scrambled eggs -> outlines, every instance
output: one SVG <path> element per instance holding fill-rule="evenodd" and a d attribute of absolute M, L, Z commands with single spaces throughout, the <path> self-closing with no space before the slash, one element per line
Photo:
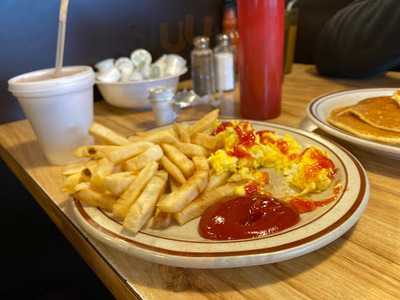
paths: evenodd
<path fill-rule="evenodd" d="M 264 185 L 268 183 L 268 174 L 265 169 L 269 168 L 281 173 L 292 186 L 298 190 L 302 194 L 325 191 L 333 180 L 335 166 L 324 151 L 316 147 L 309 147 L 304 150 L 300 144 L 290 135 L 286 134 L 282 136 L 272 131 L 255 131 L 249 122 L 244 122 L 232 121 L 215 124 L 214 134 L 220 136 L 224 142 L 223 148 L 218 150 L 211 155 L 209 159 L 212 169 L 218 174 L 225 172 L 232 173 L 231 181 L 250 180 L 259 184 Z"/>

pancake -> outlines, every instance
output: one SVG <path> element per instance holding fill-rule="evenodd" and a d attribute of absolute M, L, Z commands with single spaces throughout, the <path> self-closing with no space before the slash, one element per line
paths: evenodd
<path fill-rule="evenodd" d="M 357 104 L 353 106 L 349 107 L 349 111 L 358 117 L 365 122 L 377 128 L 393 131 L 400 132 L 400 106 L 392 97 L 388 96 L 386 97 L 379 97 L 366 99 L 361 101 Z"/>
<path fill-rule="evenodd" d="M 400 145 L 400 132 L 391 131 L 375 127 L 365 122 L 359 118 L 351 112 L 353 106 L 349 107 L 345 107 L 336 109 L 333 110 L 327 120 L 330 123 L 335 126 L 353 134 L 359 137 L 375 141 L 387 143 L 392 144 Z"/>
<path fill-rule="evenodd" d="M 392 98 L 399 106 L 400 108 L 400 90 L 398 90 L 393 94 Z"/>

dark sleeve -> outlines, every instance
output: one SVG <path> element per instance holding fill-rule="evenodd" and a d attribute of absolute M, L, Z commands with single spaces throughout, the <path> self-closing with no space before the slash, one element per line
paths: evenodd
<path fill-rule="evenodd" d="M 328 76 L 358 78 L 373 76 L 400 65 L 400 0 L 359 0 L 347 6 L 334 15 L 326 24 L 320 33 L 316 47 L 315 56 L 315 63 L 320 74 Z"/>

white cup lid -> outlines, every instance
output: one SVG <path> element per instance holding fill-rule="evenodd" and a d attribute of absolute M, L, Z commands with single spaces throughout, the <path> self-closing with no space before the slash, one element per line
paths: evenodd
<path fill-rule="evenodd" d="M 62 72 L 66 75 L 52 79 L 51 75 L 54 73 L 54 68 L 35 71 L 27 73 L 11 78 L 8 82 L 10 92 L 14 93 L 28 93 L 45 92 L 56 88 L 62 86 L 64 87 L 77 84 L 83 82 L 88 81 L 89 84 L 94 84 L 95 75 L 92 68 L 88 66 L 70 66 L 66 67 L 63 67 Z"/>

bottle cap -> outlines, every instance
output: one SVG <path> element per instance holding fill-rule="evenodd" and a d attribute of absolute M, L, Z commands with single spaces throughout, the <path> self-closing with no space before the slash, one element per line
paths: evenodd
<path fill-rule="evenodd" d="M 209 38 L 204 36 L 199 36 L 194 38 L 194 46 L 197 48 L 208 48 L 209 46 Z"/>

